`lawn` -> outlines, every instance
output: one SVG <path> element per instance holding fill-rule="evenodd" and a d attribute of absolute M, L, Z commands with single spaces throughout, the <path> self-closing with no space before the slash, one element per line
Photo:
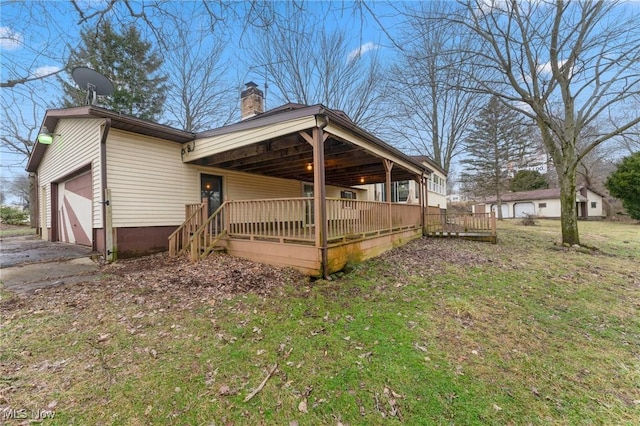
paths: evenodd
<path fill-rule="evenodd" d="M 0 238 L 18 236 L 36 235 L 36 230 L 27 225 L 9 225 L 2 223 L 0 226 Z"/>
<path fill-rule="evenodd" d="M 543 221 L 528 227 L 506 221 L 499 224 L 498 245 L 446 239 L 421 239 L 364 263 L 339 280 L 311 282 L 292 272 L 257 266 L 252 276 L 249 263 L 241 263 L 223 254 L 214 255 L 192 273 L 189 262 L 172 262 L 156 255 L 145 268 L 144 260 L 105 269 L 102 281 L 45 291 L 25 297 L 1 293 L 0 408 L 11 415 L 51 417 L 44 424 L 325 425 L 425 424 L 640 424 L 640 225 L 601 222 L 580 222 L 581 241 L 596 250 L 578 250 L 559 246 L 559 221 Z M 224 265 L 211 271 L 207 263 Z M 213 285 L 233 281 L 233 286 Z"/>

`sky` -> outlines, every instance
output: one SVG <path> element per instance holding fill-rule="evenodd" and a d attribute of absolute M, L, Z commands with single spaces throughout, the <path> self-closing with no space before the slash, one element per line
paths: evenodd
<path fill-rule="evenodd" d="M 2 82 L 26 76 L 36 77 L 49 74 L 62 68 L 69 53 L 79 42 L 81 13 L 86 17 L 108 4 L 106 0 L 77 0 L 81 12 L 76 11 L 70 2 L 58 0 L 38 1 L 10 1 L 0 0 L 0 78 Z M 228 26 L 210 21 L 208 14 L 202 11 L 190 22 L 196 34 L 198 30 L 219 32 L 228 41 L 224 55 L 228 68 L 227 83 L 235 87 L 238 92 L 244 88 L 244 83 L 254 81 L 262 88 L 269 77 L 261 64 L 254 64 L 247 60 L 247 51 L 251 43 L 251 29 L 243 19 L 235 19 Z M 62 95 L 56 77 L 50 77 L 40 81 L 36 81 L 10 88 L 1 88 L 2 106 L 1 114 L 12 114 L 14 121 L 23 122 L 25 128 L 24 135 L 34 140 L 47 108 L 54 107 Z M 345 11 L 336 10 L 322 19 L 322 25 L 329 30 L 339 27 L 347 30 L 352 49 L 343 60 L 348 61 L 375 52 L 383 54 L 390 44 L 376 22 L 361 20 L 353 15 L 353 4 L 349 2 L 340 2 Z M 0 153 L 0 185 L 4 186 L 17 175 L 25 173 L 26 159 L 1 148 Z M 201 2 L 189 1 L 173 1 L 162 5 L 178 15 L 190 8 L 202 8 Z M 274 85 L 270 85 L 267 102 L 267 108 L 277 107 L 279 97 Z M 317 1 L 308 3 L 319 16 L 326 12 L 327 2 Z M 237 16 L 245 14 L 250 3 L 236 2 L 232 4 Z M 385 11 L 382 4 L 374 5 L 381 19 L 386 21 L 393 11 Z M 153 35 L 144 23 L 134 20 L 141 30 L 144 38 L 151 39 Z M 124 16 L 123 24 L 131 22 L 131 17 L 118 2 L 118 16 Z M 162 21 L 152 17 L 154 24 L 162 27 Z M 144 11 L 150 16 L 154 15 L 154 10 L 148 8 Z M 212 4 L 213 13 L 222 13 Z M 139 8 L 140 2 L 133 1 L 133 6 Z"/>
<path fill-rule="evenodd" d="M 109 0 L 76 0 L 79 11 L 68 1 L 57 0 L 35 1 L 14 1 L 0 0 L 0 81 L 4 82 L 18 77 L 44 75 L 62 68 L 71 50 L 76 48 L 82 27 L 92 21 L 91 16 L 99 9 L 109 4 Z M 329 30 L 339 28 L 347 31 L 350 50 L 341 60 L 346 62 L 376 53 L 386 64 L 394 62 L 397 50 L 389 36 L 396 37 L 403 29 L 393 2 L 370 2 L 366 4 L 375 11 L 376 21 L 367 13 L 354 13 L 356 3 L 348 1 L 336 1 L 330 13 L 327 1 L 310 1 L 305 3 L 319 24 Z M 232 16 L 225 23 L 212 21 L 209 14 L 202 11 L 189 21 L 195 33 L 212 30 L 227 40 L 224 56 L 228 69 L 226 76 L 227 83 L 236 91 L 235 105 L 239 105 L 239 93 L 247 81 L 253 81 L 264 89 L 265 79 L 264 64 L 256 64 L 247 59 L 252 40 L 251 27 L 244 18 L 254 3 L 237 1 L 230 3 L 231 10 L 220 10 L 221 6 L 215 2 L 206 3 L 214 13 Z M 60 86 L 55 77 L 9 88 L 0 88 L 1 105 L 0 114 L 9 114 L 21 124 L 30 140 L 34 140 L 47 108 L 55 107 L 61 96 Z M 0 151 L 0 185 L 5 186 L 8 180 L 25 171 L 26 159 L 10 154 L 3 147 Z M 153 30 L 132 18 L 120 0 L 113 9 L 123 25 L 135 21 L 145 38 L 153 39 Z M 191 8 L 202 8 L 202 1 L 165 1 L 162 6 L 178 15 Z M 153 1 L 146 4 L 145 12 L 156 26 L 169 31 L 158 16 L 154 17 Z M 274 85 L 270 84 L 266 108 L 272 108 L 281 104 Z M 640 0 L 627 2 L 626 8 L 640 9 Z M 141 1 L 131 0 L 135 13 L 140 12 Z M 278 3 L 278 8 L 293 4 L 289 3 Z M 540 64 L 540 71 L 544 72 L 546 64 Z"/>

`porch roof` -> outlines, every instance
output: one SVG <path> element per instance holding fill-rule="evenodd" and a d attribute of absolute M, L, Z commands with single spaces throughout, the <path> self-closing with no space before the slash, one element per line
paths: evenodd
<path fill-rule="evenodd" d="M 386 182 L 384 159 L 391 160 L 394 164 L 391 173 L 392 181 L 409 180 L 424 174 L 429 174 L 433 171 L 418 159 L 405 154 L 357 126 L 341 111 L 332 110 L 321 105 L 288 104 L 237 123 L 197 134 L 194 142 L 183 144 L 184 162 L 251 173 L 304 181 L 313 181 L 313 171 L 308 169 L 313 162 L 313 148 L 300 133 L 305 132 L 317 126 L 323 127 L 328 137 L 325 142 L 325 183 L 333 185 L 347 187 L 365 184 Z"/>

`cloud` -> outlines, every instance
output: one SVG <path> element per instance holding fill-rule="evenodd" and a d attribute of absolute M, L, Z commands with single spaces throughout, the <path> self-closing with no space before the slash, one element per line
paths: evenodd
<path fill-rule="evenodd" d="M 367 52 L 378 49 L 380 46 L 372 42 L 368 42 L 363 44 L 357 48 L 351 51 L 347 56 L 347 62 L 350 63 L 358 59 Z"/>
<path fill-rule="evenodd" d="M 54 73 L 60 71 L 61 68 L 57 66 L 43 66 L 35 69 L 32 74 L 35 77 L 41 77 L 49 75 Z"/>
<path fill-rule="evenodd" d="M 538 73 L 544 75 L 549 75 L 552 73 L 551 62 L 547 62 L 538 66 Z M 564 64 L 568 61 L 564 60 L 560 60 L 559 62 L 558 60 L 558 68 L 560 68 L 564 66 Z M 573 74 L 573 69 L 571 69 L 569 73 Z"/>
<path fill-rule="evenodd" d="M 15 31 L 8 27 L 2 26 L 0 29 L 0 49 L 13 50 L 20 48 L 22 44 L 23 38 L 21 34 Z"/>

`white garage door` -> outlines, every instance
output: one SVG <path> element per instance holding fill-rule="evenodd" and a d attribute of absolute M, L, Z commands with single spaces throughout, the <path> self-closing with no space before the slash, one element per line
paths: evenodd
<path fill-rule="evenodd" d="M 507 218 L 511 217 L 509 214 L 509 209 L 507 205 L 505 204 L 501 204 L 502 218 Z M 494 205 L 491 206 L 492 211 L 496 214 L 496 217 L 498 217 L 497 208 L 498 206 L 494 204 Z"/>
<path fill-rule="evenodd" d="M 525 215 L 534 215 L 535 213 L 534 203 L 516 203 L 514 207 L 514 209 L 515 217 L 518 218 L 525 217 Z"/>
<path fill-rule="evenodd" d="M 59 239 L 60 241 L 89 246 L 92 246 L 92 183 L 91 172 L 70 179 L 58 185 L 58 207 Z"/>

